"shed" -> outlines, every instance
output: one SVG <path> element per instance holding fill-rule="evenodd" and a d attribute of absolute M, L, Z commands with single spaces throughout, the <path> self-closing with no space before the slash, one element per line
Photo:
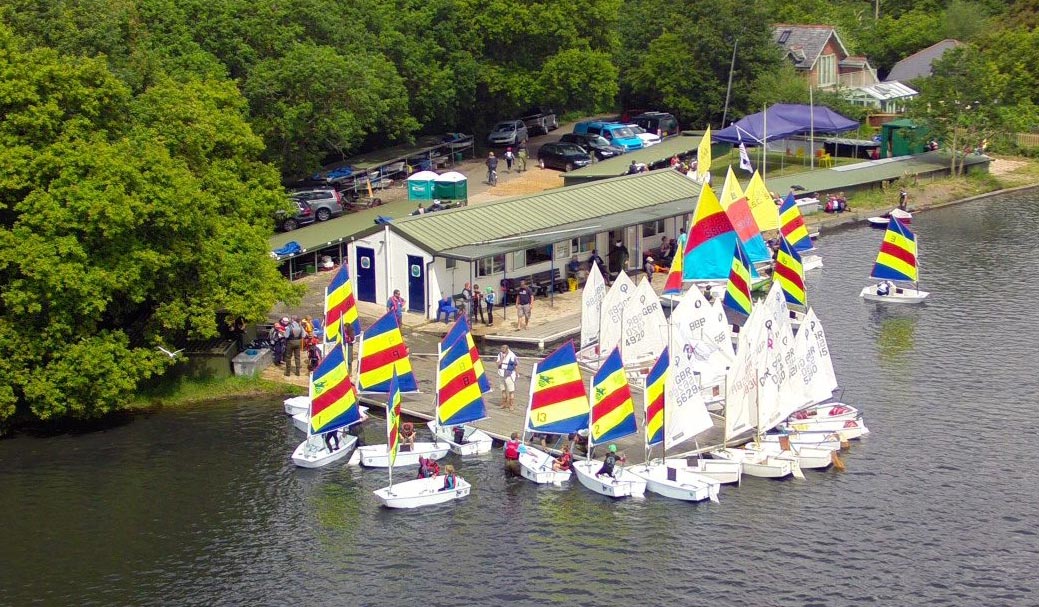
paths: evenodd
<path fill-rule="evenodd" d="M 433 198 L 445 200 L 467 200 L 467 177 L 461 173 L 452 171 L 439 176 L 434 180 L 433 191 Z"/>
<path fill-rule="evenodd" d="M 432 171 L 420 171 L 407 178 L 408 188 L 408 200 L 429 200 L 434 198 L 434 182 L 439 177 L 438 174 Z"/>
<path fill-rule="evenodd" d="M 930 137 L 929 129 L 909 119 L 900 119 L 883 124 L 881 128 L 881 157 L 888 158 L 922 153 L 927 151 L 927 143 Z"/>

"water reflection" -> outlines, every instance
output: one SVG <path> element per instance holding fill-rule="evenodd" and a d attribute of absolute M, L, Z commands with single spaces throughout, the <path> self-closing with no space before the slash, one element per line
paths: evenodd
<path fill-rule="evenodd" d="M 906 315 L 900 314 L 901 310 L 892 312 L 885 304 L 872 304 L 875 308 L 870 315 L 871 322 L 878 327 L 876 339 L 879 363 L 891 370 L 897 367 L 904 367 L 908 356 L 914 348 L 914 339 L 917 321 L 915 314 Z"/>

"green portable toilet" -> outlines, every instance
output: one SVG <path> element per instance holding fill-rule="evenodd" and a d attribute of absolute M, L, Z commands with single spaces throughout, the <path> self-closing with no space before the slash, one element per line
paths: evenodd
<path fill-rule="evenodd" d="M 923 153 L 927 151 L 927 144 L 930 136 L 927 129 L 908 119 L 899 119 L 881 125 L 881 157 L 886 158 Z"/>
<path fill-rule="evenodd" d="M 460 173 L 451 171 L 439 176 L 435 179 L 434 186 L 434 193 L 433 198 L 445 200 L 467 200 L 467 180 L 466 176 Z"/>
<path fill-rule="evenodd" d="M 434 198 L 434 180 L 438 177 L 437 173 L 430 171 L 421 171 L 412 175 L 407 178 L 408 188 L 408 200 L 430 200 Z"/>

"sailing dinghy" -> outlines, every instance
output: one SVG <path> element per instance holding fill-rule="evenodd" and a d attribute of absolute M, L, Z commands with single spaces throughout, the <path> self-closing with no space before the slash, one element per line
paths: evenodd
<path fill-rule="evenodd" d="M 389 396 L 387 407 L 387 465 L 389 480 L 389 486 L 374 491 L 375 496 L 382 505 L 391 508 L 413 508 L 443 503 L 468 496 L 471 490 L 470 484 L 458 475 L 453 475 L 453 486 L 446 482 L 446 474 L 428 478 L 421 478 L 396 484 L 393 483 L 393 472 L 400 441 L 399 433 L 401 412 L 400 413 L 401 394 L 398 384 L 398 379 L 394 371 L 388 386 Z"/>
<path fill-rule="evenodd" d="M 445 337 L 439 348 L 440 352 L 436 380 L 437 389 L 435 417 L 428 424 L 436 442 L 445 442 L 455 454 L 463 456 L 480 454 L 490 452 L 493 438 L 485 432 L 469 424 L 487 417 L 483 394 L 491 389 L 465 318 L 459 318 L 455 326 L 461 328 L 456 332 L 454 328 Z"/>
<path fill-rule="evenodd" d="M 591 408 L 589 417 L 588 450 L 589 454 L 594 444 L 604 443 L 628 436 L 637 432 L 633 401 L 619 349 L 615 347 L 592 379 Z M 646 489 L 646 481 L 617 463 L 612 476 L 598 473 L 603 463 L 590 459 L 573 462 L 572 467 L 580 483 L 593 492 L 609 497 L 642 497 Z"/>
<path fill-rule="evenodd" d="M 324 358 L 311 375 L 307 435 L 307 439 L 296 448 L 291 457 L 294 464 L 307 468 L 317 468 L 341 459 L 352 452 L 357 442 L 357 437 L 339 432 L 364 420 L 363 415 L 359 406 L 356 390 L 350 378 L 349 370 L 342 344 L 337 344 Z M 332 447 L 325 439 L 325 435 L 332 432 L 337 433 L 336 448 Z"/>
<path fill-rule="evenodd" d="M 285 413 L 290 416 L 294 416 L 300 413 L 307 413 L 309 410 L 311 400 L 309 396 L 298 396 L 285 399 L 283 402 Z"/>
<path fill-rule="evenodd" d="M 666 348 L 646 377 L 644 396 L 645 421 L 644 428 L 647 455 L 645 463 L 631 466 L 627 470 L 646 481 L 648 490 L 661 496 L 679 500 L 696 502 L 709 499 L 717 503 L 720 483 L 716 480 L 688 470 L 684 462 L 680 465 L 671 465 L 664 457 L 655 460 L 649 459 L 654 445 L 662 445 L 662 455 L 670 448 L 682 443 L 713 427 L 706 405 L 695 390 L 683 402 L 674 398 L 675 394 L 668 394 L 670 354 Z"/>
<path fill-rule="evenodd" d="M 864 300 L 886 303 L 922 303 L 930 293 L 919 290 L 919 271 L 917 254 L 918 250 L 915 235 L 901 222 L 891 217 L 873 269 L 870 278 L 881 282 L 863 288 L 860 295 Z"/>
<path fill-rule="evenodd" d="M 806 226 L 803 217 L 792 192 L 790 192 L 784 200 L 779 209 L 780 217 L 780 231 L 782 236 L 801 254 L 804 272 L 823 267 L 823 263 L 821 257 L 817 252 L 814 244 Z"/>
<path fill-rule="evenodd" d="M 528 432 L 544 434 L 566 435 L 588 429 L 589 403 L 572 341 L 566 343 L 534 366 L 531 377 L 529 398 L 524 423 L 524 435 Z M 554 457 L 530 446 L 525 446 L 520 452 L 519 463 L 522 477 L 539 484 L 558 484 L 571 478 L 571 470 L 557 471 L 552 468 Z"/>

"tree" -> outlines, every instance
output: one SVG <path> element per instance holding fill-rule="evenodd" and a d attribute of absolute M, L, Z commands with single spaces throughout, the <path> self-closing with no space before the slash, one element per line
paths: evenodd
<path fill-rule="evenodd" d="M 292 300 L 300 295 L 279 273 L 266 246 L 274 211 L 286 203 L 279 191 L 277 171 L 257 160 L 263 144 L 247 127 L 244 101 L 231 83 L 164 80 L 135 97 L 101 59 L 67 58 L 43 47 L 30 50 L 4 26 L 0 30 L 0 163 L 5 168 L 0 185 L 0 367 L 8 381 L 0 393 L 0 422 L 19 405 L 41 419 L 94 417 L 121 407 L 144 379 L 163 373 L 171 361 L 154 348 L 185 337 L 205 338 L 217 335 L 217 311 L 260 321 L 276 300 Z"/>

